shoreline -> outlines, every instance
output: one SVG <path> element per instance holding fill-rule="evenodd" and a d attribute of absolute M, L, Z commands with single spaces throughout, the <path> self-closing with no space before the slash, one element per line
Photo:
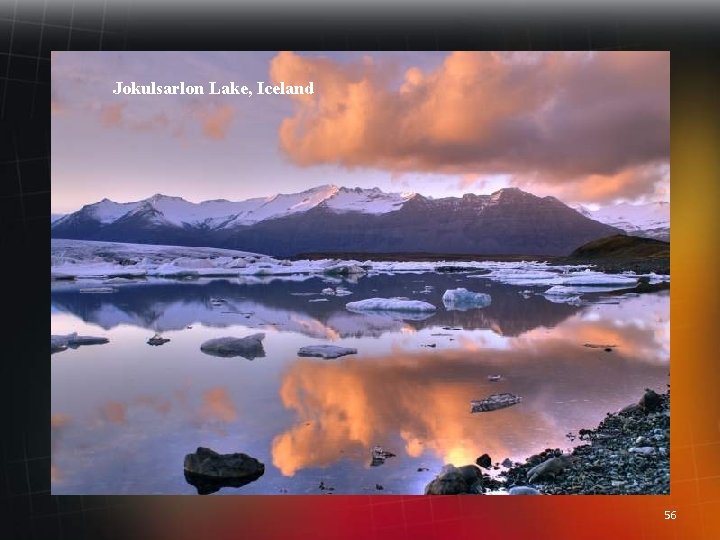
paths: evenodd
<path fill-rule="evenodd" d="M 579 439 L 584 442 L 565 455 L 559 448 L 545 450 L 527 458 L 524 463 L 513 463 L 493 478 L 474 464 L 461 467 L 445 466 L 439 475 L 426 486 L 425 494 L 584 495 L 653 495 L 670 494 L 670 410 L 670 391 L 659 395 L 648 389 L 639 402 L 628 406 L 618 412 L 610 413 L 593 429 L 580 429 L 577 434 L 567 434 L 571 440 Z"/>

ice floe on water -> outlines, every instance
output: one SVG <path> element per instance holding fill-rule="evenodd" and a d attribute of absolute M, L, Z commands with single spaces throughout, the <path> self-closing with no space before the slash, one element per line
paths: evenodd
<path fill-rule="evenodd" d="M 332 259 L 312 260 L 282 260 L 260 254 L 219 248 L 152 245 L 56 239 L 51 240 L 51 279 L 55 281 L 83 279 L 93 279 L 118 285 L 148 278 L 191 279 L 232 277 L 244 283 L 267 283 L 275 279 L 297 281 L 320 275 L 329 283 L 337 286 L 345 282 L 353 283 L 367 275 L 405 273 L 450 272 L 462 273 L 464 278 L 475 278 L 524 287 L 537 287 L 557 285 L 628 288 L 637 284 L 638 278 L 643 277 L 651 284 L 669 281 L 669 276 L 654 274 L 638 275 L 631 272 L 620 274 L 608 274 L 594 270 L 588 265 L 551 265 L 547 262 L 527 261 L 364 261 Z M 341 287 L 328 287 L 322 294 L 341 296 L 351 292 Z M 430 294 L 432 290 L 426 287 L 418 294 Z"/>
<path fill-rule="evenodd" d="M 351 311 L 390 311 L 413 312 L 433 312 L 437 309 L 434 305 L 424 301 L 417 300 L 413 300 L 403 297 L 395 297 L 391 298 L 371 298 L 347 303 L 346 308 Z"/>
<path fill-rule="evenodd" d="M 470 291 L 464 288 L 446 290 L 442 298 L 443 304 L 447 310 L 457 310 L 462 311 L 470 309 L 482 308 L 491 304 L 491 297 L 489 294 Z"/>

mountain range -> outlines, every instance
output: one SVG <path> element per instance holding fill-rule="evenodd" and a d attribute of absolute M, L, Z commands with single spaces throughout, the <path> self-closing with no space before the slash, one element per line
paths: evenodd
<path fill-rule="evenodd" d="M 618 228 L 623 230 L 630 235 L 655 239 L 670 242 L 670 206 L 668 202 L 651 202 L 653 203 L 637 204 L 622 203 L 593 211 L 581 206 L 575 207 L 578 211 L 587 217 Z"/>
<path fill-rule="evenodd" d="M 158 194 L 137 202 L 119 203 L 104 199 L 51 222 L 51 235 L 58 238 L 232 248 L 278 256 L 291 256 L 308 252 L 451 253 L 494 255 L 565 255 L 588 241 L 624 232 L 619 224 L 607 224 L 587 213 L 572 208 L 553 197 L 539 197 L 516 188 L 504 188 L 490 195 L 465 194 L 461 197 L 431 198 L 415 193 L 386 193 L 378 189 L 349 188 L 323 185 L 302 192 L 234 202 L 222 199 L 193 203 L 180 198 Z"/>

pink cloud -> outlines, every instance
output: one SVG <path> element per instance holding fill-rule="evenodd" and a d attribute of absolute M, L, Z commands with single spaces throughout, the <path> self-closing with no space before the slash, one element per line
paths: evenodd
<path fill-rule="evenodd" d="M 470 186 L 473 175 L 509 174 L 517 184 L 540 182 L 560 192 L 568 191 L 598 201 L 653 192 L 657 178 L 644 173 L 669 160 L 669 55 L 665 52 L 529 53 L 458 52 L 449 54 L 440 66 L 430 71 L 415 67 L 408 69 L 399 88 L 392 88 L 382 65 L 367 60 L 343 65 L 326 58 L 310 58 L 283 51 L 272 60 L 270 70 L 273 81 L 297 84 L 315 83 L 315 95 L 293 97 L 296 107 L 293 115 L 284 119 L 279 130 L 280 148 L 297 164 L 305 166 L 331 163 L 347 167 L 371 167 L 392 171 L 461 174 L 461 184 Z M 605 188 L 591 187 L 606 181 Z"/>

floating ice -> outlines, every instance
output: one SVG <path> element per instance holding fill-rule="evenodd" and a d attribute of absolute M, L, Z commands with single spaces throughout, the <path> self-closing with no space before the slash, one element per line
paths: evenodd
<path fill-rule="evenodd" d="M 88 294 L 97 293 L 113 293 L 117 291 L 111 287 L 89 287 L 87 288 L 80 288 L 79 291 L 81 293 L 90 293 Z"/>
<path fill-rule="evenodd" d="M 435 306 L 427 302 L 416 300 L 412 300 L 402 297 L 397 297 L 393 298 L 373 298 L 347 303 L 346 308 L 352 311 L 396 311 L 419 312 L 431 312 L 436 310 Z"/>
<path fill-rule="evenodd" d="M 444 306 L 448 310 L 457 310 L 464 311 L 470 309 L 487 307 L 491 302 L 491 296 L 488 294 L 469 291 L 464 288 L 446 290 L 442 298 Z"/>

